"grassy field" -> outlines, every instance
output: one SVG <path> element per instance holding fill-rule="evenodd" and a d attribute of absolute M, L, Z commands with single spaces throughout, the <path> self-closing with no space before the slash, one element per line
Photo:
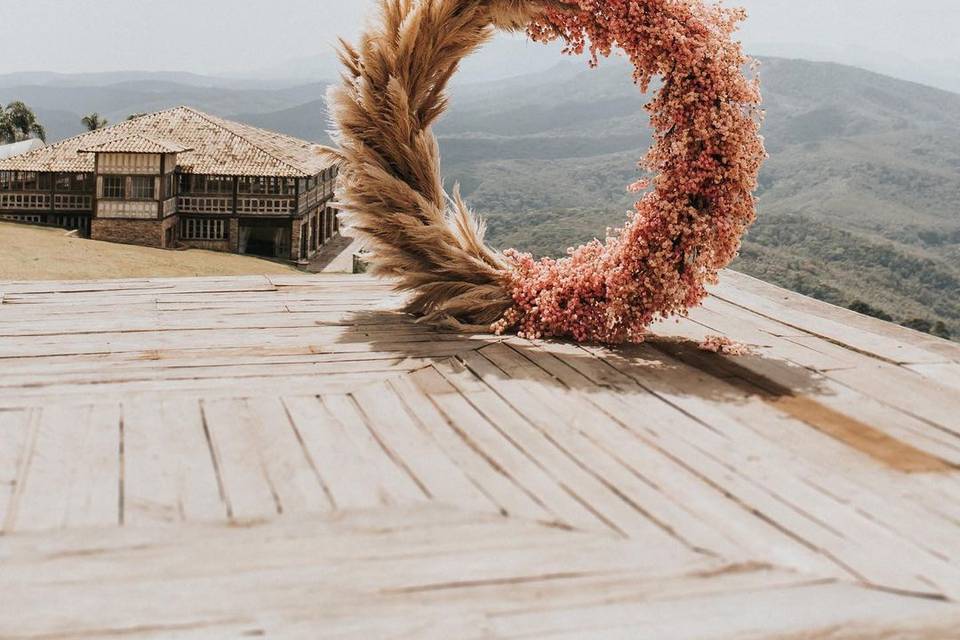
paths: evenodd
<path fill-rule="evenodd" d="M 294 267 L 252 257 L 198 250 L 172 251 L 124 245 L 67 237 L 64 230 L 36 227 L 0 222 L 0 280 L 71 280 L 120 278 L 274 274 L 298 273 Z"/>

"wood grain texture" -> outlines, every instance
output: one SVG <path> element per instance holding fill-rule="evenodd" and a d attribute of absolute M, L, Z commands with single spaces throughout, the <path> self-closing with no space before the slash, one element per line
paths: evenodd
<path fill-rule="evenodd" d="M 388 285 L 365 276 L 301 276 L 0 284 L 0 638 L 213 638 L 262 636 L 284 638 L 662 638 L 734 640 L 780 639 L 953 638 L 960 622 L 960 415 L 954 345 L 871 322 L 732 273 L 706 303 L 685 319 L 658 324 L 647 344 L 615 349 L 436 331 L 393 311 L 400 301 Z M 755 354 L 736 358 L 701 352 L 696 343 L 712 333 L 750 344 Z"/>

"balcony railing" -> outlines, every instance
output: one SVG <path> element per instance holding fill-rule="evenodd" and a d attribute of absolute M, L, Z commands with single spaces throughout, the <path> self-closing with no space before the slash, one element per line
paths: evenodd
<path fill-rule="evenodd" d="M 0 209 L 7 210 L 50 210 L 50 193 L 27 193 L 8 193 L 0 194 Z"/>
<path fill-rule="evenodd" d="M 312 208 L 332 195 L 332 190 L 328 185 L 324 184 L 319 186 L 308 192 L 301 194 L 298 199 L 298 210 L 301 212 Z"/>
<path fill-rule="evenodd" d="M 203 196 L 180 196 L 178 199 L 177 210 L 181 213 L 233 213 L 233 197 Z"/>
<path fill-rule="evenodd" d="M 237 207 L 238 213 L 245 214 L 288 215 L 295 213 L 295 209 L 296 203 L 294 198 L 290 197 L 239 197 Z"/>
<path fill-rule="evenodd" d="M 237 213 L 244 215 L 290 215 L 295 213 L 295 199 L 291 197 L 257 196 L 242 196 L 237 198 Z M 233 214 L 233 201 L 232 197 L 210 196 L 178 196 L 177 213 Z"/>
<path fill-rule="evenodd" d="M 54 211 L 67 212 L 92 212 L 93 196 L 88 194 L 75 194 L 57 193 L 52 195 L 48 192 L 9 192 L 0 194 L 0 210 L 9 211 L 51 211 L 51 196 Z"/>
<path fill-rule="evenodd" d="M 92 210 L 92 196 L 88 195 L 58 194 L 54 194 L 54 206 L 55 210 L 66 211 L 88 211 Z"/>

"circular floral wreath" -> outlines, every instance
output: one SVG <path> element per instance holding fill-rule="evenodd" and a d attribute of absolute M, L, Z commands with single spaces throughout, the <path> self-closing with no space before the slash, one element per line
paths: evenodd
<path fill-rule="evenodd" d="M 347 70 L 341 84 L 330 89 L 329 102 L 339 149 L 326 151 L 341 162 L 339 196 L 354 228 L 370 245 L 372 272 L 391 277 L 412 296 L 406 310 L 426 320 L 514 331 L 524 337 L 569 337 L 579 341 L 611 343 L 642 341 L 647 326 L 658 318 L 683 313 L 706 297 L 705 288 L 736 255 L 744 231 L 754 221 L 757 174 L 766 156 L 759 131 L 761 120 L 759 83 L 742 72 L 748 60 L 732 37 L 745 12 L 695 0 L 381 0 L 381 19 L 362 36 L 356 47 L 342 41 L 341 60 Z M 634 80 L 645 93 L 655 75 L 663 78 L 649 105 L 654 143 L 639 165 L 655 177 L 628 186 L 640 195 L 623 228 L 573 250 L 561 259 L 540 259 L 512 250 L 499 253 L 484 245 L 482 224 L 467 208 L 456 187 L 449 196 L 442 186 L 438 145 L 430 127 L 446 109 L 445 88 L 461 60 L 487 41 L 496 30 L 525 30 L 535 41 L 565 40 L 567 53 L 590 52 L 593 63 L 619 48 L 634 65 Z"/>

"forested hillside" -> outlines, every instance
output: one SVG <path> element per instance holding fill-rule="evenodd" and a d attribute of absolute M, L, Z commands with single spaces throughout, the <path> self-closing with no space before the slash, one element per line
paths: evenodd
<path fill-rule="evenodd" d="M 960 335 L 960 96 L 841 65 L 767 58 L 761 70 L 767 113 L 764 131 L 771 156 L 761 176 L 759 220 L 746 239 L 737 269 L 813 296 L 943 334 Z M 649 142 L 642 105 L 644 100 L 629 82 L 629 67 L 617 60 L 604 62 L 598 70 L 583 70 L 568 62 L 547 74 L 464 90 L 455 96 L 453 112 L 438 126 L 449 182 L 460 181 L 469 202 L 489 220 L 491 241 L 547 255 L 559 255 L 569 246 L 604 234 L 606 227 L 620 223 L 633 198 L 623 188 L 638 175 L 635 163 Z"/>
<path fill-rule="evenodd" d="M 763 60 L 762 76 L 767 115 L 764 131 L 771 156 L 761 176 L 759 220 L 748 236 L 736 268 L 778 284 L 839 304 L 939 333 L 960 336 L 960 96 L 846 66 L 773 58 Z M 470 84 L 468 72 L 454 85 L 452 109 L 437 126 L 449 189 L 459 181 L 470 204 L 488 220 L 491 242 L 547 255 L 561 254 L 569 246 L 604 235 L 606 227 L 621 223 L 634 198 L 623 188 L 638 177 L 636 162 L 649 144 L 643 98 L 629 80 L 629 66 L 615 58 L 590 71 L 583 60 L 565 60 L 548 71 L 494 82 Z M 220 115 L 315 141 L 328 142 L 324 82 L 274 87 L 268 83 L 173 74 L 26 77 L 22 75 L 0 77 L 0 103 L 21 99 L 35 108 L 51 140 L 81 132 L 80 115 L 96 110 L 114 122 L 131 114 L 186 104 Z"/>

